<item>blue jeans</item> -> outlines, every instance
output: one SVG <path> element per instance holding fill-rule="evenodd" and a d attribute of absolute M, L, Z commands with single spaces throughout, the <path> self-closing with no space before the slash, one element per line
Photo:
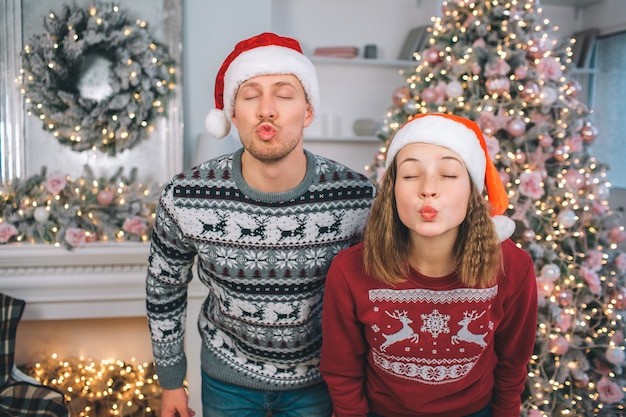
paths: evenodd
<path fill-rule="evenodd" d="M 202 391 L 203 417 L 266 417 L 271 410 L 271 417 L 331 417 L 333 409 L 329 394 L 325 383 L 321 383 L 308 387 L 284 391 L 264 391 L 241 387 L 219 381 L 202 372 Z"/>
<path fill-rule="evenodd" d="M 490 401 L 484 408 L 478 411 L 471 414 L 464 416 L 467 417 L 492 417 L 493 413 L 492 412 L 492 406 Z M 385 417 L 378 414 L 374 413 L 368 413 L 368 417 Z"/>

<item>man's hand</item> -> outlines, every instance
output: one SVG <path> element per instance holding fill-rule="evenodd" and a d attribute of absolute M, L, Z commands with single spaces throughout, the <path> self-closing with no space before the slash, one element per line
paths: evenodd
<path fill-rule="evenodd" d="M 180 388 L 171 390 L 165 389 L 162 390 L 161 407 L 161 417 L 191 417 L 195 416 L 195 411 L 188 407 L 188 401 L 187 394 L 183 386 Z"/>

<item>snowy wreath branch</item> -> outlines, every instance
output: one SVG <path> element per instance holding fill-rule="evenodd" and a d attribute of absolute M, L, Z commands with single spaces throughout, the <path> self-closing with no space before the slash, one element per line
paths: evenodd
<path fill-rule="evenodd" d="M 51 133 L 63 145 L 71 147 L 75 151 L 97 150 L 112 156 L 132 147 L 154 130 L 153 123 L 156 117 L 164 115 L 168 97 L 174 89 L 175 81 L 174 64 L 165 47 L 151 38 L 146 23 L 140 20 L 131 21 L 117 5 L 97 2 L 87 9 L 63 5 L 60 13 L 50 12 L 44 19 L 45 33 L 34 35 L 22 51 L 22 73 L 19 80 L 30 113 L 43 121 L 43 128 Z"/>

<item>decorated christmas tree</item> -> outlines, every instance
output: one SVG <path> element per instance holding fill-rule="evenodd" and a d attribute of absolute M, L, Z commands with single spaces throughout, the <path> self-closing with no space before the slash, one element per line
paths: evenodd
<path fill-rule="evenodd" d="M 619 227 L 619 211 L 611 209 L 607 200 L 611 189 L 605 175 L 608 167 L 592 156 L 592 146 L 598 131 L 591 121 L 591 110 L 580 101 L 581 86 L 570 74 L 572 69 L 572 40 L 558 34 L 543 15 L 538 0 L 451 0 L 443 3 L 442 17 L 434 19 L 425 48 L 415 54 L 416 65 L 406 73 L 406 84 L 395 90 L 379 136 L 384 141 L 369 170 L 374 181 L 381 180 L 388 142 L 399 126 L 419 113 L 452 113 L 475 120 L 481 127 L 510 199 L 508 214 L 517 224 L 512 240 L 531 254 L 535 264 L 538 285 L 539 317 L 535 350 L 528 367 L 527 388 L 523 395 L 522 416 L 624 416 L 625 367 L 626 255 L 618 246 L 626 237 L 623 227 Z"/>

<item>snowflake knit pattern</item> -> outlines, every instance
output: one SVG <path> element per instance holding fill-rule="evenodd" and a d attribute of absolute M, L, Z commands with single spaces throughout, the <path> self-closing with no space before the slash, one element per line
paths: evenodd
<path fill-rule="evenodd" d="M 321 311 L 325 276 L 331 261 L 337 253 L 359 241 L 375 192 L 374 185 L 364 176 L 328 159 L 307 152 L 307 170 L 304 180 L 294 189 L 279 193 L 263 193 L 248 186 L 242 177 L 240 151 L 210 160 L 173 178 L 163 191 L 156 215 L 147 275 L 147 310 L 157 371 L 161 385 L 170 389 L 182 386 L 186 370 L 184 343 L 187 285 L 193 276 L 193 265 L 197 258 L 197 276 L 210 289 L 201 309 L 198 325 L 203 340 L 202 353 L 202 369 L 212 377 L 236 385 L 265 390 L 285 390 L 311 385 L 322 381 L 318 367 L 321 344 Z"/>

